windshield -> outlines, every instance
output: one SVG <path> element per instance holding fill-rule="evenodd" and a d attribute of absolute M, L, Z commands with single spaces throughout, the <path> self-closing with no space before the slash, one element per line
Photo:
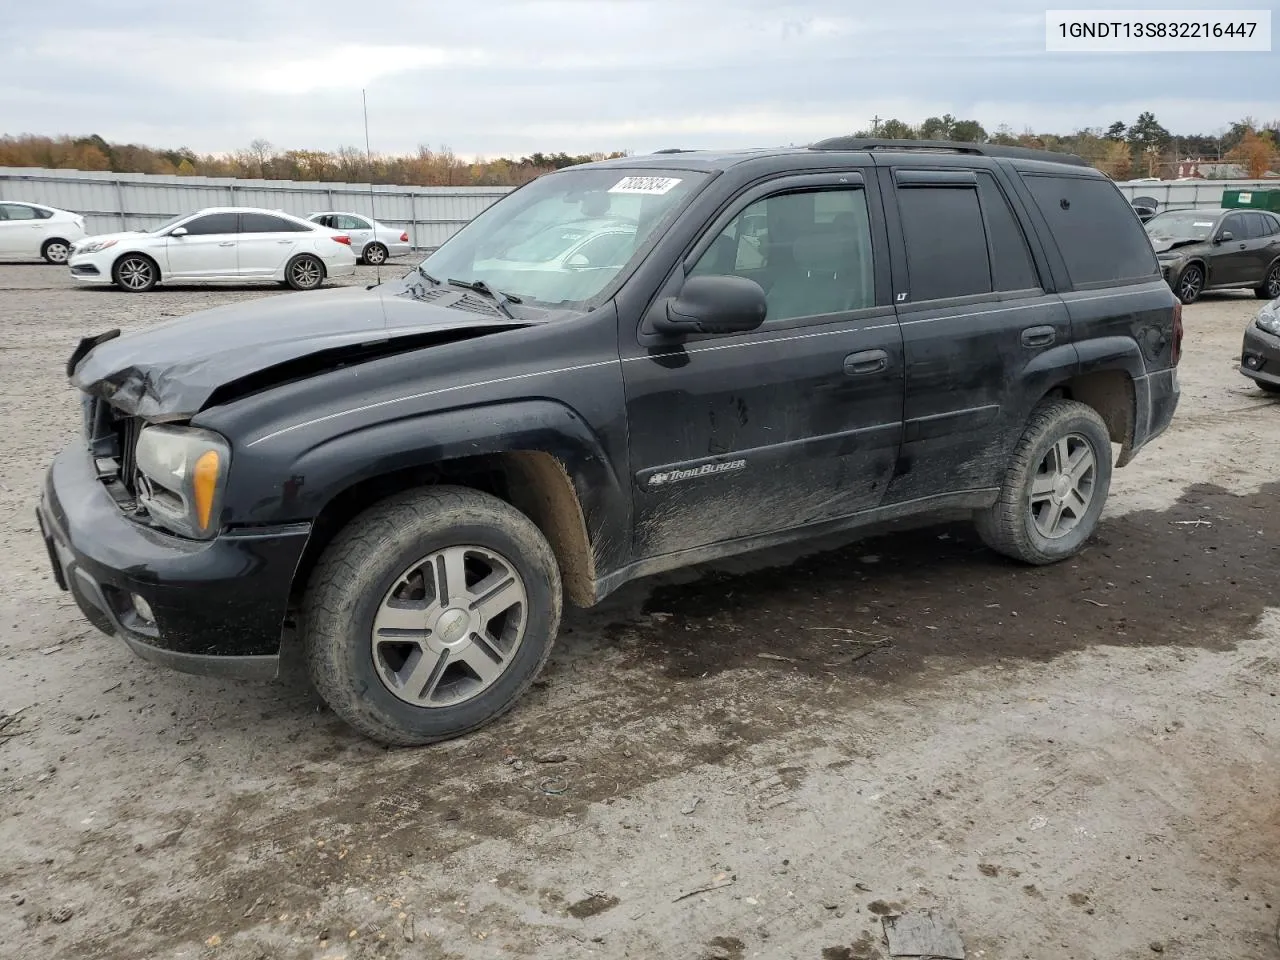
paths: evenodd
<path fill-rule="evenodd" d="M 1216 213 L 1202 211 L 1173 211 L 1156 215 L 1144 225 L 1152 241 L 1207 240 L 1216 219 Z"/>
<path fill-rule="evenodd" d="M 665 226 L 708 177 L 704 173 L 680 170 L 631 170 L 616 168 L 571 169 L 542 176 L 486 209 L 420 264 L 422 271 L 434 277 L 483 282 L 490 287 L 520 299 L 555 305 L 580 305 L 595 299 L 620 275 L 658 228 Z"/>
<path fill-rule="evenodd" d="M 191 216 L 191 214 L 182 214 L 171 218 L 158 226 L 151 228 L 148 232 L 152 234 L 158 234 L 172 227 Z"/>

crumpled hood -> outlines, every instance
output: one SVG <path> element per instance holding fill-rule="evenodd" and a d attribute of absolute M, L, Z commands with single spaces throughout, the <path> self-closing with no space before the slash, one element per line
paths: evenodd
<path fill-rule="evenodd" d="M 1207 243 L 1208 241 L 1192 239 L 1186 239 L 1152 238 L 1151 241 L 1154 249 L 1157 254 L 1167 252 L 1174 249 L 1178 249 Z"/>
<path fill-rule="evenodd" d="M 123 336 L 106 335 L 94 346 L 88 337 L 69 361 L 68 376 L 77 388 L 104 398 L 126 414 L 157 420 L 185 418 L 201 409 L 217 388 L 284 363 L 319 354 L 333 354 L 335 365 L 345 357 L 386 346 L 382 353 L 395 352 L 395 340 L 430 340 L 431 335 L 472 330 L 479 336 L 546 321 L 508 320 L 499 315 L 487 316 L 414 300 L 403 288 L 387 284 L 382 288 L 343 288 L 271 297 L 202 311 Z"/>

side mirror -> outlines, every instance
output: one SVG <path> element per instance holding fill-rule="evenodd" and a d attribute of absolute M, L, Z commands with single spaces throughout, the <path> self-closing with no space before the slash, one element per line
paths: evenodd
<path fill-rule="evenodd" d="M 679 295 L 666 301 L 665 313 L 660 313 L 653 321 L 654 328 L 661 333 L 678 336 L 693 333 L 727 334 L 750 331 L 759 327 L 766 318 L 767 304 L 763 288 L 753 280 L 729 275 L 698 275 L 687 279 Z"/>
<path fill-rule="evenodd" d="M 1214 243 L 1221 243 L 1228 242 L 1234 239 L 1234 234 L 1230 231 L 1222 231 L 1215 239 Z"/>
<path fill-rule="evenodd" d="M 188 230 L 184 227 L 180 226 L 170 231 L 169 236 L 174 237 L 182 237 L 188 235 Z"/>

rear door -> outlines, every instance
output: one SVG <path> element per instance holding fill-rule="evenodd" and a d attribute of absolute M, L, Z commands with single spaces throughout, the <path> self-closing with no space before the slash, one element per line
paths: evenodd
<path fill-rule="evenodd" d="M 366 245 L 374 240 L 374 231 L 371 223 L 366 219 L 352 215 L 340 215 L 335 218 L 335 228 L 350 235 L 352 250 L 356 252 L 357 256 L 361 256 Z"/>
<path fill-rule="evenodd" d="M 231 212 L 205 214 L 181 225 L 186 231 L 185 236 L 168 236 L 165 246 L 168 265 L 165 279 L 206 279 L 235 277 L 237 269 L 238 214 Z"/>
<path fill-rule="evenodd" d="M 1028 402 L 1023 385 L 1028 367 L 1052 350 L 1068 365 L 1075 363 L 1069 315 L 1060 298 L 1047 292 L 1004 179 L 995 168 L 911 165 L 880 170 L 889 208 L 890 239 L 895 251 L 894 290 L 905 350 L 906 386 L 902 455 L 885 503 L 910 502 L 941 494 L 988 488 L 997 484 L 1006 464 L 1006 455 L 1024 427 Z"/>
<path fill-rule="evenodd" d="M 1247 229 L 1246 250 L 1249 255 L 1248 268 L 1248 275 L 1242 279 L 1255 284 L 1261 284 L 1265 278 L 1267 270 L 1276 255 L 1278 237 L 1274 237 L 1268 215 L 1260 212 L 1251 212 L 1243 214 Z"/>
<path fill-rule="evenodd" d="M 297 249 L 299 243 L 309 229 L 286 219 L 268 214 L 252 212 L 240 213 L 238 245 L 238 274 L 247 278 L 269 277 L 279 272 Z"/>

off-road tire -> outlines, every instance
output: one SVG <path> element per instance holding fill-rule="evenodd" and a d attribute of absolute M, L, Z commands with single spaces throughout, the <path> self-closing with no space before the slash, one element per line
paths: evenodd
<path fill-rule="evenodd" d="M 985 544 L 1001 554 L 1034 565 L 1050 564 L 1066 559 L 1078 552 L 1094 531 L 1105 505 L 1112 473 L 1111 443 L 1106 425 L 1094 409 L 1080 402 L 1057 399 L 1045 401 L 1036 407 L 1011 457 L 995 504 L 986 510 L 976 512 L 974 518 L 978 533 Z M 1030 504 L 1031 484 L 1041 463 L 1058 440 L 1071 434 L 1085 438 L 1092 448 L 1096 466 L 1093 492 L 1083 517 L 1076 527 L 1060 539 L 1048 539 L 1037 530 Z"/>
<path fill-rule="evenodd" d="M 369 265 L 384 265 L 389 258 L 389 251 L 382 243 L 374 242 L 367 245 L 364 250 L 361 258 L 364 264 Z"/>
<path fill-rule="evenodd" d="M 511 709 L 540 672 L 552 650 L 562 613 L 562 588 L 559 568 L 548 541 L 529 518 L 499 498 L 464 487 L 437 486 L 417 489 L 381 501 L 352 520 L 326 548 L 308 581 L 300 620 L 308 672 L 317 692 L 342 719 L 366 736 L 391 746 L 416 746 L 457 737 L 487 725 Z M 524 636 L 502 676 L 473 698 L 449 707 L 418 707 L 392 694 L 377 673 L 371 642 L 374 617 L 388 591 L 406 568 L 434 552 L 461 543 L 494 550 L 509 560 L 523 580 L 528 599 Z"/>

